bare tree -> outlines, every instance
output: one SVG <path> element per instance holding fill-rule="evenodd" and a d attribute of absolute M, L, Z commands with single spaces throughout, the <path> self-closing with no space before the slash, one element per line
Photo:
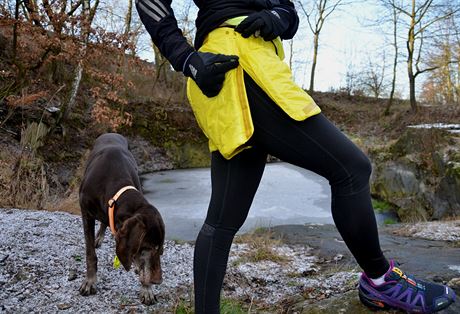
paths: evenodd
<path fill-rule="evenodd" d="M 430 72 L 428 78 L 423 87 L 422 97 L 427 101 L 442 104 L 460 104 L 460 33 L 456 21 L 453 17 L 445 21 L 439 28 L 438 33 L 444 36 L 438 36 L 435 40 L 431 53 L 428 58 L 428 64 L 432 67 L 437 67 L 434 71 Z"/>
<path fill-rule="evenodd" d="M 128 6 L 125 18 L 125 29 L 124 33 L 127 37 L 131 31 L 132 16 L 133 2 L 132 0 L 128 0 Z"/>
<path fill-rule="evenodd" d="M 395 95 L 397 76 L 397 68 L 399 61 L 399 40 L 400 16 L 400 12 L 396 8 L 398 3 L 397 0 L 379 0 L 380 5 L 385 9 L 387 14 L 383 18 L 379 18 L 378 23 L 380 27 L 383 25 L 387 26 L 389 21 L 391 25 L 391 45 L 393 48 L 393 55 L 392 72 L 391 87 L 389 97 L 387 104 L 385 108 L 384 114 L 388 115 L 393 104 Z"/>
<path fill-rule="evenodd" d="M 454 3 L 450 5 L 446 4 L 441 1 L 429 0 L 412 0 L 410 4 L 404 3 L 397 3 L 396 1 L 386 0 L 386 4 L 394 8 L 399 13 L 406 17 L 408 25 L 406 42 L 407 50 L 407 64 L 410 93 L 410 104 L 413 112 L 417 112 L 416 87 L 416 78 L 423 73 L 435 70 L 438 66 L 427 66 L 423 67 L 423 57 L 425 50 L 426 40 L 430 38 L 430 29 L 439 22 L 445 20 L 453 15 L 460 10 L 459 4 Z"/>
<path fill-rule="evenodd" d="M 367 63 L 363 68 L 363 71 L 361 71 L 361 75 L 359 80 L 362 88 L 367 94 L 371 95 L 376 98 L 380 97 L 387 87 L 385 79 L 385 75 L 386 65 L 385 56 L 383 53 L 382 62 L 373 62 L 370 58 Z"/>
<path fill-rule="evenodd" d="M 359 74 L 356 69 L 356 66 L 352 63 L 354 62 L 349 62 L 346 67 L 345 80 L 345 86 L 341 87 L 339 91 L 344 92 L 349 96 L 350 96 L 357 93 L 359 82 Z"/>
<path fill-rule="evenodd" d="M 289 61 L 288 65 L 289 63 L 289 67 L 292 71 L 293 69 L 293 63 L 294 47 L 294 40 L 292 39 L 290 40 L 289 41 Z"/>
<path fill-rule="evenodd" d="M 86 56 L 90 33 L 91 29 L 91 25 L 94 19 L 97 9 L 99 5 L 99 0 L 95 0 L 93 6 L 91 6 L 91 0 L 83 0 L 82 5 L 82 12 L 81 43 L 78 60 L 77 66 L 74 73 L 74 77 L 71 89 L 67 103 L 62 107 L 64 107 L 63 112 L 61 118 L 66 120 L 74 107 L 77 94 L 81 81 L 83 70 L 83 62 Z"/>
<path fill-rule="evenodd" d="M 319 40 L 320 34 L 324 26 L 325 21 L 341 6 L 348 4 L 350 2 L 343 0 L 313 0 L 315 1 L 307 0 L 309 1 L 297 0 L 298 3 L 301 9 L 301 11 L 305 16 L 307 20 L 310 30 L 314 36 L 313 49 L 313 58 L 311 71 L 310 78 L 310 82 L 309 91 L 311 94 L 314 90 L 314 86 L 315 74 L 317 64 L 319 47 Z"/>
<path fill-rule="evenodd" d="M 13 58 L 14 62 L 16 60 L 17 52 L 17 47 L 18 31 L 19 16 L 20 0 L 16 0 L 15 3 L 15 8 L 14 19 L 15 19 L 13 27 Z"/>

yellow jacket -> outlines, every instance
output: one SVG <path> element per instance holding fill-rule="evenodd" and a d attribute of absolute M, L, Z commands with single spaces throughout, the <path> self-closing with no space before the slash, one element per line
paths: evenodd
<path fill-rule="evenodd" d="M 259 37 L 244 38 L 231 27 L 221 27 L 210 32 L 199 51 L 239 56 L 240 65 L 236 68 L 227 72 L 223 88 L 216 97 L 209 98 L 204 95 L 193 80 L 189 79 L 187 83 L 187 94 L 194 113 L 199 125 L 209 140 L 209 147 L 211 151 L 218 150 L 228 160 L 247 147 L 245 144 L 253 134 L 254 130 L 244 82 L 244 71 L 264 90 L 264 92 L 294 120 L 300 121 L 322 112 L 312 98 L 302 89 L 293 82 L 292 74 L 287 64 L 283 62 L 284 52 L 279 38 L 273 41 L 265 41 Z"/>

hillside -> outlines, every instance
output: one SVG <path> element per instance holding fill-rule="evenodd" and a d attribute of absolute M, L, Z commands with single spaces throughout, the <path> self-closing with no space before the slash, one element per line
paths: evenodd
<path fill-rule="evenodd" d="M 197 125 L 185 96 L 185 81 L 182 75 L 163 68 L 160 74 L 153 65 L 114 49 L 99 45 L 90 46 L 90 58 L 85 64 L 85 70 L 74 107 L 68 115 L 64 113 L 75 63 L 71 56 L 61 51 L 38 66 L 32 66 L 33 62 L 24 58 L 40 55 L 44 48 L 34 44 L 12 59 L 11 42 L 11 28 L 0 27 L 0 136 L 0 207 L 19 207 L 78 212 L 76 193 L 87 154 L 97 136 L 107 131 L 118 132 L 129 138 L 131 147 L 143 172 L 166 169 L 209 166 L 209 157 L 206 140 Z M 382 115 L 387 100 L 319 92 L 312 95 L 328 118 L 333 121 L 360 146 L 366 151 L 393 143 L 403 134 L 407 126 L 422 123 L 451 123 L 460 121 L 460 108 L 445 106 L 421 106 L 417 114 L 410 113 L 408 102 L 398 101 L 393 107 L 390 115 Z M 68 38 L 60 45 L 71 45 L 73 40 Z M 23 41 L 27 42 L 29 34 L 22 34 Z"/>

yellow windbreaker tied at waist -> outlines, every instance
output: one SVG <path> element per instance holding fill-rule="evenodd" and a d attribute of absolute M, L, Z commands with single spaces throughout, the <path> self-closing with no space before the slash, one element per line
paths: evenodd
<path fill-rule="evenodd" d="M 240 67 L 227 72 L 223 88 L 216 97 L 209 98 L 204 95 L 193 80 L 189 79 L 187 85 L 187 94 L 196 118 L 200 127 L 209 140 L 209 147 L 212 152 L 218 150 L 226 159 L 230 159 L 244 149 L 249 147 L 244 145 L 253 134 L 254 130 L 244 82 L 244 71 L 248 74 L 276 104 L 294 120 L 301 121 L 322 112 L 311 97 L 293 81 L 291 71 L 287 64 L 283 62 L 284 53 L 281 41 L 278 37 L 273 41 L 265 41 L 260 37 L 254 37 L 244 38 L 231 27 L 222 27 L 214 30 L 208 35 L 199 51 L 239 56 Z M 225 22 L 229 25 L 237 25 L 241 19 L 236 18 Z"/>

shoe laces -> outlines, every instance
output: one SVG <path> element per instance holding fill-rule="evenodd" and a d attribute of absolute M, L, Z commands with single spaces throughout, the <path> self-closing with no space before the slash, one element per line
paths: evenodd
<path fill-rule="evenodd" d="M 407 288 L 411 286 L 417 290 L 420 290 L 425 291 L 426 287 L 425 286 L 422 282 L 416 280 L 413 276 L 409 275 L 406 275 L 399 267 L 395 266 L 394 265 L 389 274 L 386 275 L 385 280 L 388 281 L 392 280 L 397 281 L 401 283 L 406 283 L 402 285 L 405 287 L 403 288 Z"/>

